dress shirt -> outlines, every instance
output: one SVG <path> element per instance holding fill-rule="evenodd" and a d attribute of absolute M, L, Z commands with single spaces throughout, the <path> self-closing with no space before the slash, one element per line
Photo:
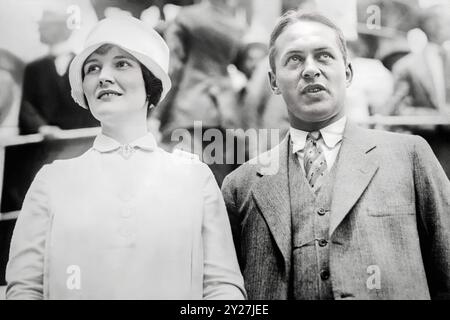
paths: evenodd
<path fill-rule="evenodd" d="M 320 129 L 321 137 L 318 142 L 324 153 L 327 164 L 327 170 L 329 173 L 335 162 L 341 146 L 347 118 L 345 116 L 324 128 Z M 303 161 L 304 159 L 304 150 L 307 136 L 309 132 L 290 127 L 290 134 L 292 142 L 292 147 L 293 153 L 296 153 L 302 169 L 304 165 Z"/>
<path fill-rule="evenodd" d="M 66 43 L 62 43 L 60 44 L 54 45 L 54 46 L 50 48 L 50 52 L 49 52 L 51 56 L 55 57 L 54 61 L 55 67 L 57 73 L 61 78 L 67 72 L 70 64 L 74 57 L 74 53 L 72 53 L 71 49 Z"/>

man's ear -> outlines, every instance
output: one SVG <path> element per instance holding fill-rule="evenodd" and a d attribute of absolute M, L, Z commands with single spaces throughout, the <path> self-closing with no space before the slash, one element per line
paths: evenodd
<path fill-rule="evenodd" d="M 351 85 L 353 77 L 353 68 L 351 63 L 348 63 L 347 67 L 346 68 L 346 87 L 349 87 Z"/>
<path fill-rule="evenodd" d="M 268 73 L 269 78 L 269 82 L 272 90 L 274 94 L 278 95 L 282 93 L 281 92 L 277 84 L 276 77 L 275 73 L 271 70 Z"/>

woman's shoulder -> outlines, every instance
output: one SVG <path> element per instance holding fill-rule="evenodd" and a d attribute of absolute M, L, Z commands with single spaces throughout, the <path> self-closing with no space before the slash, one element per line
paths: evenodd
<path fill-rule="evenodd" d="M 84 166 L 88 165 L 90 157 L 90 149 L 79 156 L 72 158 L 55 160 L 52 162 L 43 166 L 40 171 L 41 175 L 55 175 L 57 176 L 62 174 L 66 176 L 72 172 L 76 174 L 77 170 Z"/>
<path fill-rule="evenodd" d="M 204 165 L 199 156 L 193 153 L 188 152 L 180 149 L 175 149 L 171 152 L 166 151 L 160 148 L 160 152 L 163 157 L 168 161 L 182 165 L 188 165 L 186 166 L 197 165 Z"/>
<path fill-rule="evenodd" d="M 175 149 L 171 152 L 168 152 L 161 149 L 161 153 L 166 165 L 169 166 L 171 171 L 178 172 L 181 176 L 188 175 L 192 177 L 193 175 L 199 177 L 206 177 L 213 174 L 209 168 L 208 165 L 201 161 L 200 157 L 198 155 L 185 151 L 179 149 Z"/>

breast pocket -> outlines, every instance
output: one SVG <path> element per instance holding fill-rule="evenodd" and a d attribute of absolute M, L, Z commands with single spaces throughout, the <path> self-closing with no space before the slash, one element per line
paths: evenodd
<path fill-rule="evenodd" d="M 376 206 L 368 208 L 367 211 L 368 216 L 377 217 L 391 216 L 393 217 L 397 216 L 414 215 L 416 214 L 415 206 L 412 202 L 408 204 L 387 204 L 381 205 L 376 207 Z"/>

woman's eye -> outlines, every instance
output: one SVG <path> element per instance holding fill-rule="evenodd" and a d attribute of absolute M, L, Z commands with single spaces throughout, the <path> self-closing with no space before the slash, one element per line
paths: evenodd
<path fill-rule="evenodd" d="M 120 60 L 122 61 L 118 61 L 116 64 L 117 67 L 120 68 L 126 68 L 132 65 L 128 62 L 124 60 Z"/>
<path fill-rule="evenodd" d="M 88 74 L 99 70 L 101 68 L 97 65 L 93 64 L 89 65 L 85 68 L 85 73 Z"/>

